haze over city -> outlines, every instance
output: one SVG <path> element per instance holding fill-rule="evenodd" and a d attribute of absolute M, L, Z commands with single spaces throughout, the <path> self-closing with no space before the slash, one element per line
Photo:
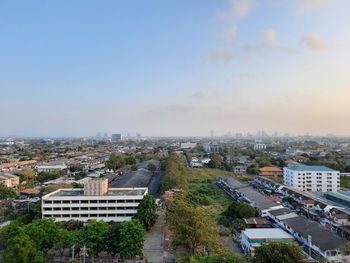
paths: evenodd
<path fill-rule="evenodd" d="M 350 130 L 348 99 L 350 95 L 350 20 L 349 15 L 350 1 L 346 0 L 244 0 L 159 1 L 27 1 L 21 2 L 12 0 L 0 2 L 0 102 L 1 136 L 11 135 L 26 136 L 80 136 L 93 135 L 99 132 L 138 132 L 144 135 L 171 136 L 183 135 L 200 136 L 208 135 L 213 128 L 216 135 L 232 132 L 254 132 L 260 129 L 270 132 L 297 134 L 322 134 L 348 135 Z"/>

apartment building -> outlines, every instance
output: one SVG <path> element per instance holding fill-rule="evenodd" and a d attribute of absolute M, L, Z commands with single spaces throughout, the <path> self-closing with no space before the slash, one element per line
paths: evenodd
<path fill-rule="evenodd" d="M 148 192 L 148 188 L 108 188 L 107 180 L 91 180 L 85 184 L 84 189 L 60 189 L 53 192 L 42 197 L 42 218 L 55 218 L 56 221 L 63 221 L 76 220 L 86 222 L 91 219 L 102 220 L 107 222 L 111 221 L 120 222 L 132 219 L 137 213 L 139 203 Z"/>
<path fill-rule="evenodd" d="M 330 168 L 323 166 L 311 166 L 302 165 L 298 166 L 289 166 L 284 168 L 283 177 L 284 175 L 284 185 L 297 189 L 301 191 L 314 192 L 338 192 L 340 185 L 340 180 L 339 171 L 334 170 Z"/>

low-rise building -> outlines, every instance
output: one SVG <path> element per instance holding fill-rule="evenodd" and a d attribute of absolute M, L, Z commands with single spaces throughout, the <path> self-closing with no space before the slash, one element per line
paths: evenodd
<path fill-rule="evenodd" d="M 86 222 L 91 219 L 102 220 L 107 222 L 111 221 L 120 222 L 132 219 L 137 213 L 139 203 L 148 192 L 148 188 L 107 188 L 106 183 L 107 179 L 103 180 L 90 180 L 84 185 L 84 189 L 80 188 L 68 189 L 60 189 L 53 192 L 42 197 L 42 218 L 53 218 L 58 221 L 63 221 L 76 220 Z"/>
<path fill-rule="evenodd" d="M 0 184 L 5 185 L 5 186 L 13 188 L 18 186 L 19 184 L 19 177 L 8 173 L 0 173 Z"/>
<path fill-rule="evenodd" d="M 312 192 L 337 192 L 340 187 L 340 180 L 339 171 L 334 170 L 330 168 L 323 166 L 315 166 L 299 165 L 294 166 L 289 166 L 284 168 L 284 185 L 303 191 Z"/>
<path fill-rule="evenodd" d="M 282 176 L 283 174 L 282 170 L 280 168 L 273 166 L 266 166 L 268 167 L 263 167 L 259 169 L 259 176 Z"/>
<path fill-rule="evenodd" d="M 252 229 L 246 229 L 242 231 L 241 238 L 241 244 L 242 248 L 245 253 L 254 256 L 254 250 L 259 247 L 263 244 L 270 242 L 277 242 L 290 244 L 295 242 L 293 237 L 289 234 L 279 228 L 256 228 Z"/>
<path fill-rule="evenodd" d="M 36 168 L 38 172 L 47 172 L 64 171 L 68 169 L 66 168 L 68 168 L 66 164 L 62 163 L 63 164 L 45 164 L 37 165 Z"/>
<path fill-rule="evenodd" d="M 197 145 L 197 143 L 187 142 L 183 143 L 181 143 L 180 146 L 181 149 L 192 149 L 196 147 Z"/>
<path fill-rule="evenodd" d="M 241 165 L 237 166 L 234 166 L 232 170 L 234 173 L 247 173 L 247 166 Z"/>

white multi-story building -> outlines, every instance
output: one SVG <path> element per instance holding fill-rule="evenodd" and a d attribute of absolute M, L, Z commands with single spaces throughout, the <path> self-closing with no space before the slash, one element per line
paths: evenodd
<path fill-rule="evenodd" d="M 255 143 L 254 146 L 254 150 L 257 151 L 262 151 L 266 149 L 266 144 L 262 143 Z"/>
<path fill-rule="evenodd" d="M 53 218 L 58 221 L 63 221 L 76 220 L 85 222 L 92 219 L 99 220 L 120 222 L 132 219 L 137 213 L 140 202 L 148 192 L 148 188 L 109 188 L 106 185 L 106 180 L 90 180 L 83 188 L 67 189 L 60 189 L 53 192 L 42 197 L 42 218 Z"/>
<path fill-rule="evenodd" d="M 284 168 L 284 185 L 295 188 L 301 191 L 320 192 L 337 192 L 340 186 L 340 182 L 339 171 L 334 170 L 330 168 L 323 166 L 311 166 L 302 165 L 298 166 L 289 166 Z"/>

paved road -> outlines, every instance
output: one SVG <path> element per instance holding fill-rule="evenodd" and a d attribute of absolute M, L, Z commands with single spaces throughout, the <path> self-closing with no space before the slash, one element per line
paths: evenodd
<path fill-rule="evenodd" d="M 153 263 L 157 263 L 174 262 L 174 256 L 168 252 L 164 249 L 164 213 L 159 213 L 158 219 L 152 229 L 146 233 L 145 237 L 144 250 L 144 254 L 148 261 L 148 262 Z"/>

